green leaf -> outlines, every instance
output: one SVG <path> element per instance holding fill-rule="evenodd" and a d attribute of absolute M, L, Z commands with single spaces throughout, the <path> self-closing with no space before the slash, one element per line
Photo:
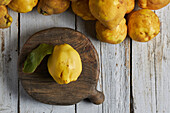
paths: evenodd
<path fill-rule="evenodd" d="M 54 46 L 52 45 L 44 44 L 40 44 L 37 48 L 32 51 L 27 57 L 26 61 L 24 63 L 23 72 L 26 73 L 33 73 L 40 64 L 42 60 L 43 60 L 46 55 L 52 54 Z"/>

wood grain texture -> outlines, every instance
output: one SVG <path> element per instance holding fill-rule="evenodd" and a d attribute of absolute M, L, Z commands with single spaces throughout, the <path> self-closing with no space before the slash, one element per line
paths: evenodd
<path fill-rule="evenodd" d="M 71 11 L 69 10 L 66 12 L 58 15 L 46 16 L 41 15 L 37 13 L 36 8 L 35 10 L 29 13 L 25 14 L 21 14 L 21 18 L 20 23 L 21 21 L 21 28 L 20 26 L 21 32 L 20 43 L 20 47 L 22 47 L 25 42 L 30 36 L 39 31 L 45 29 L 52 27 L 65 27 L 74 28 L 75 26 L 75 15 L 69 12 Z M 22 87 L 22 85 L 20 85 L 20 112 L 23 113 L 61 113 L 74 113 L 75 111 L 75 107 L 74 105 L 70 106 L 57 106 L 44 104 L 37 101 L 36 101 L 29 96 L 28 95 L 24 90 Z"/>
<path fill-rule="evenodd" d="M 96 104 L 100 104 L 102 103 L 104 99 L 104 95 L 96 90 L 96 86 L 98 81 L 99 75 L 99 69 L 100 65 L 99 64 L 98 55 L 94 47 L 88 38 L 83 35 L 83 34 L 72 29 L 66 28 L 49 28 L 51 29 L 44 30 L 37 33 L 30 37 L 26 43 L 24 45 L 21 51 L 18 62 L 19 72 L 19 77 L 22 83 L 22 85 L 29 95 L 33 97 L 35 99 L 41 102 L 49 104 L 60 105 L 71 105 L 81 101 L 82 100 L 88 98 L 94 103 Z M 37 68 L 35 72 L 30 74 L 27 74 L 22 71 L 24 63 L 26 59 L 30 52 L 41 44 L 44 44 L 42 43 L 54 45 L 58 45 L 66 43 L 72 46 L 80 55 L 83 67 L 82 70 L 83 70 L 80 76 L 77 81 L 69 83 L 70 84 L 61 85 L 56 83 L 51 76 L 48 71 L 47 67 L 47 63 L 48 57 L 47 57 L 42 61 L 41 65 Z"/>
<path fill-rule="evenodd" d="M 101 50 L 102 66 L 102 70 L 101 72 L 103 80 L 103 89 L 105 96 L 105 101 L 103 104 L 103 113 L 128 113 L 130 110 L 130 41 L 128 37 L 125 41 L 120 44 L 114 45 L 113 44 L 101 43 Z"/>
<path fill-rule="evenodd" d="M 18 14 L 14 12 L 10 11 L 9 10 L 9 14 L 13 17 L 14 22 L 13 22 L 11 27 L 7 29 L 0 29 L 0 113 L 17 113 L 18 111 L 18 81 L 17 66 L 16 66 L 18 55 L 18 44 L 17 46 L 18 40 L 17 41 L 18 35 Z"/>
<path fill-rule="evenodd" d="M 169 113 L 170 111 L 170 81 L 169 83 L 170 75 L 169 77 L 170 69 L 169 71 L 170 63 L 170 38 L 169 40 L 170 34 L 170 14 L 169 16 L 170 10 L 170 5 L 169 5 L 164 8 L 159 10 L 154 11 L 158 15 L 161 22 L 161 31 L 159 35 L 157 37 L 146 43 L 141 43 L 133 41 L 132 44 L 132 75 L 133 101 L 133 108 L 135 113 Z"/>
<path fill-rule="evenodd" d="M 98 41 L 95 37 L 95 21 L 85 21 L 83 20 L 79 17 L 77 17 L 77 30 L 81 32 L 87 36 L 91 41 L 94 45 L 98 53 L 99 57 L 99 62 L 101 66 L 101 64 L 100 53 L 100 43 L 101 45 L 100 41 Z M 83 101 L 77 104 L 77 113 L 102 113 L 102 104 L 100 105 L 95 105 L 91 103 L 90 103 L 87 101 Z M 101 72 L 100 72 L 99 76 L 99 80 L 97 88 L 98 88 L 98 90 L 102 91 Z M 101 67 L 100 65 L 100 69 Z"/>
<path fill-rule="evenodd" d="M 156 52 L 156 68 L 155 66 L 156 74 L 156 80 L 155 78 L 156 84 L 155 83 L 156 87 L 156 111 L 159 113 L 169 113 L 170 111 L 170 81 L 169 83 L 170 77 L 170 5 L 160 10 L 154 12 L 160 17 L 161 25 L 161 33 L 160 38 L 157 38 L 156 40 L 157 44 L 156 42 L 157 49 L 155 50 Z"/>

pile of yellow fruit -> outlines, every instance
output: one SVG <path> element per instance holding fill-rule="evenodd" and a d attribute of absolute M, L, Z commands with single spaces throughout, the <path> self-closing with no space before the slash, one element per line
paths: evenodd
<path fill-rule="evenodd" d="M 73 12 L 80 17 L 85 20 L 97 20 L 96 25 L 96 31 L 97 35 L 96 37 L 101 41 L 109 43 L 116 44 L 121 43 L 126 38 L 127 34 L 134 40 L 141 42 L 146 42 L 150 40 L 156 36 L 160 31 L 160 22 L 158 16 L 152 11 L 150 10 L 156 10 L 161 8 L 169 4 L 170 0 L 138 0 L 138 3 L 139 7 L 144 8 L 137 11 L 131 11 L 134 9 L 135 5 L 135 0 L 71 0 L 72 4 L 71 5 Z M 0 28 L 6 28 L 10 26 L 12 22 L 12 17 L 8 14 L 6 6 L 7 4 L 10 9 L 20 13 L 25 13 L 29 12 L 38 4 L 37 8 L 38 12 L 44 15 L 58 14 L 63 12 L 67 10 L 68 9 L 70 5 L 70 1 L 68 0 L 38 0 L 25 0 L 0 0 Z M 126 19 L 125 18 L 126 13 L 128 15 Z M 126 20 L 127 19 L 127 26 L 126 24 Z"/>

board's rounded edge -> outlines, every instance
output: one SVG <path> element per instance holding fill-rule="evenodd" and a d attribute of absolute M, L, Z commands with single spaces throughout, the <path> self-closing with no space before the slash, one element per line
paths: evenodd
<path fill-rule="evenodd" d="M 92 49 L 95 54 L 95 55 L 97 62 L 98 66 L 97 64 L 97 72 L 96 81 L 96 85 L 97 87 L 97 83 L 99 78 L 100 68 L 99 59 L 97 51 L 92 43 L 87 36 L 82 33 L 71 28 L 63 27 L 54 27 L 46 29 L 45 29 L 37 32 L 30 36 L 26 42 L 24 44 L 20 52 L 17 63 L 17 66 L 19 78 L 21 81 L 21 83 L 24 89 L 29 95 L 31 97 L 37 101 L 47 104 L 54 105 L 72 105 L 77 103 L 84 99 L 89 98 L 89 97 L 91 94 L 91 93 L 86 97 L 79 100 L 73 103 L 65 103 L 49 102 L 43 101 L 40 99 L 36 98 L 31 94 L 30 94 L 24 86 L 23 81 L 21 80 L 22 78 L 20 74 L 21 72 L 22 74 L 22 66 L 19 64 L 21 63 L 20 60 L 21 56 L 23 53 L 23 48 L 31 39 L 33 37 L 36 35 L 50 30 L 57 29 L 71 30 L 75 32 L 79 33 L 84 36 L 85 39 L 88 40 L 89 44 L 90 42 L 90 46 L 94 49 Z"/>

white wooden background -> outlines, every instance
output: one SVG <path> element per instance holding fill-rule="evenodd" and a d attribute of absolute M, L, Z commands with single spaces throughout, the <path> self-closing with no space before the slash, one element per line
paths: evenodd
<path fill-rule="evenodd" d="M 133 41 L 128 37 L 126 39 L 123 43 L 116 45 L 109 44 L 100 42 L 95 39 L 95 21 L 84 21 L 80 18 L 74 15 L 70 9 L 66 12 L 58 15 L 44 16 L 37 13 L 36 9 L 26 14 L 19 14 L 10 10 L 9 12 L 14 20 L 12 26 L 7 29 L 0 29 L 0 113 L 127 113 L 131 112 L 138 113 L 170 113 L 170 4 L 164 8 L 154 12 L 159 16 L 161 23 L 161 32 L 156 38 L 147 43 L 141 43 Z M 75 29 L 87 35 L 96 48 L 100 58 L 101 71 L 98 89 L 104 92 L 105 96 L 105 100 L 103 104 L 97 105 L 83 101 L 75 105 L 69 106 L 63 106 L 47 105 L 36 101 L 26 94 L 26 93 L 23 89 L 17 74 L 17 60 L 19 52 L 25 42 L 30 36 L 36 32 L 51 27 L 67 27 Z"/>

